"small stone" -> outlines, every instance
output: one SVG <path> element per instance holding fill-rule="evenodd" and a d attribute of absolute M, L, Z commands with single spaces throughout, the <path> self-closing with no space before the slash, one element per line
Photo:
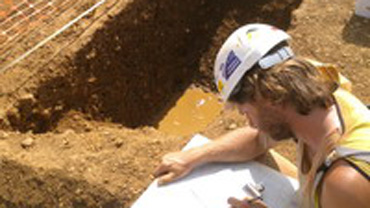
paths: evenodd
<path fill-rule="evenodd" d="M 22 104 L 25 105 L 31 105 L 37 102 L 36 101 L 36 100 L 33 94 L 27 94 L 23 95 L 21 98 L 20 96 L 19 102 L 22 106 Z"/>
<path fill-rule="evenodd" d="M 68 136 L 72 134 L 75 134 L 75 131 L 72 129 L 68 129 L 66 130 L 65 130 L 63 134 L 66 136 Z"/>
<path fill-rule="evenodd" d="M 27 138 L 21 142 L 21 146 L 24 148 L 28 148 L 34 145 L 34 139 L 30 137 Z"/>
<path fill-rule="evenodd" d="M 75 192 L 77 195 L 78 195 L 82 193 L 82 190 L 78 188 L 77 188 Z"/>
<path fill-rule="evenodd" d="M 7 117 L 11 119 L 14 118 L 15 118 L 15 119 L 19 117 L 19 113 L 17 108 L 13 108 L 9 109 L 6 113 Z"/>
<path fill-rule="evenodd" d="M 123 141 L 121 140 L 117 141 L 115 144 L 116 148 L 118 148 L 122 147 L 123 143 Z"/>
<path fill-rule="evenodd" d="M 151 141 L 151 144 L 156 145 L 162 144 L 161 143 L 159 139 L 154 139 Z"/>
<path fill-rule="evenodd" d="M 67 146 L 68 144 L 69 146 L 69 142 L 68 139 L 64 138 L 63 141 L 63 145 Z"/>
<path fill-rule="evenodd" d="M 229 131 L 230 130 L 233 130 L 237 128 L 238 127 L 237 124 L 233 123 L 232 124 L 228 126 Z"/>
<path fill-rule="evenodd" d="M 93 83 L 97 81 L 97 78 L 95 77 L 91 77 L 87 79 L 88 84 L 89 83 Z"/>
<path fill-rule="evenodd" d="M 7 139 L 9 136 L 9 134 L 3 131 L 1 131 L 0 134 L 0 139 Z"/>
<path fill-rule="evenodd" d="M 41 111 L 40 115 L 44 117 L 45 118 L 49 118 L 51 116 L 51 112 L 50 109 L 45 109 Z"/>
<path fill-rule="evenodd" d="M 62 111 L 64 107 L 62 106 L 64 105 L 58 105 L 54 107 L 54 110 L 57 111 Z"/>

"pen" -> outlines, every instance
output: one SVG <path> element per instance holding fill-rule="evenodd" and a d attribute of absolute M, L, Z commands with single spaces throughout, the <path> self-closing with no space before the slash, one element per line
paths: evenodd
<path fill-rule="evenodd" d="M 252 195 L 253 198 L 247 201 L 249 202 L 249 203 L 259 199 L 260 200 L 262 200 L 262 193 L 260 192 L 263 192 L 264 188 L 262 184 L 258 185 L 250 184 L 252 183 L 247 183 L 243 188 L 243 190 L 247 192 L 251 195 Z"/>

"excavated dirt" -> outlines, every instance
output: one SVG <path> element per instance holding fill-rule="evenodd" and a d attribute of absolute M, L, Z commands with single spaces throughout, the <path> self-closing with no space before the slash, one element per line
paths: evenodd
<path fill-rule="evenodd" d="M 164 134 L 155 129 L 159 122 L 187 88 L 194 85 L 213 92 L 212 77 L 212 61 L 218 48 L 231 31 L 243 24 L 253 22 L 266 22 L 288 30 L 294 39 L 293 45 L 298 53 L 327 62 L 336 63 L 354 83 L 354 92 L 367 102 L 370 102 L 369 80 L 370 56 L 369 20 L 353 16 L 354 1 L 348 0 L 315 1 L 311 0 L 277 0 L 245 1 L 196 0 L 170 1 L 137 0 L 129 1 L 122 0 L 114 2 L 106 15 L 91 24 L 100 12 L 94 13 L 53 41 L 54 45 L 64 45 L 67 40 L 79 38 L 73 42 L 47 64 L 38 64 L 48 58 L 48 48 L 44 47 L 29 58 L 1 76 L 0 91 L 1 114 L 0 151 L 0 207 L 129 207 L 151 181 L 150 175 L 162 155 L 170 151 L 179 150 L 190 137 Z M 233 112 L 222 112 L 218 118 L 202 132 L 212 138 L 238 126 L 246 125 L 245 119 Z M 294 144 L 287 142 L 276 149 L 294 161 Z M 88 29 L 81 34 L 83 27 Z"/>
<path fill-rule="evenodd" d="M 66 68 L 65 74 L 41 81 L 33 95 L 36 102 L 29 104 L 27 95 L 26 102 L 18 102 L 7 116 L 12 129 L 26 132 L 30 130 L 36 133 L 43 133 L 54 129 L 67 112 L 73 109 L 84 113 L 89 119 L 109 121 L 122 124 L 128 127 L 136 127 L 146 125 L 155 125 L 162 117 L 169 105 L 178 98 L 178 92 L 182 92 L 193 82 L 211 83 L 210 70 L 215 49 L 228 34 L 242 22 L 252 22 L 259 21 L 270 22 L 285 29 L 289 27 L 291 10 L 300 3 L 296 1 L 259 1 L 259 3 L 251 3 L 239 1 L 228 2 L 218 1 L 180 1 L 182 2 L 137 0 L 127 6 L 125 10 L 113 16 L 99 29 L 92 35 L 91 40 L 73 55 L 70 61 L 63 62 L 64 66 L 59 65 L 49 67 L 50 71 L 59 71 L 61 67 Z M 207 76 L 202 80 L 201 75 Z"/>

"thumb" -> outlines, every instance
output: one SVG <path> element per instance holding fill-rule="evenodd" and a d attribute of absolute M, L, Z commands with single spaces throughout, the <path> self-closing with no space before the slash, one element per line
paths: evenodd
<path fill-rule="evenodd" d="M 234 208 L 248 208 L 250 207 L 248 203 L 249 202 L 247 202 L 243 200 L 239 200 L 233 197 L 228 198 L 228 201 L 227 201 L 229 205 L 230 205 Z"/>
<path fill-rule="evenodd" d="M 154 171 L 154 174 L 153 172 L 154 177 L 159 177 L 159 176 L 164 174 L 167 170 L 168 167 L 162 164 L 158 166 Z"/>
<path fill-rule="evenodd" d="M 162 186 L 161 185 L 169 184 L 167 183 L 171 182 L 176 179 L 176 176 L 174 172 L 170 172 L 162 176 L 158 179 L 158 185 Z"/>

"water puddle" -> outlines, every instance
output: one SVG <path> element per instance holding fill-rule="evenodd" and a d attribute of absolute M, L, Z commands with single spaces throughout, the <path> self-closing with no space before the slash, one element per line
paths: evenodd
<path fill-rule="evenodd" d="M 218 100 L 217 96 L 211 93 L 207 93 L 202 90 L 198 88 L 189 88 L 184 94 L 176 103 L 176 104 L 167 114 L 164 118 L 159 124 L 158 129 L 163 132 L 176 135 L 184 136 L 201 131 L 202 130 L 219 115 L 220 112 L 224 105 Z"/>

